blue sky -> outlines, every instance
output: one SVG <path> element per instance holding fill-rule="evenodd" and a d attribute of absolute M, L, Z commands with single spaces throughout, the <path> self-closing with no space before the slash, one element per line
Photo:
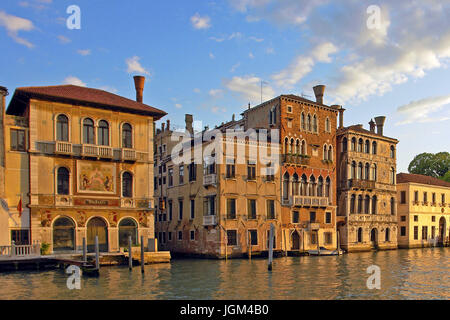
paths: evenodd
<path fill-rule="evenodd" d="M 130 98 L 135 96 L 132 75 L 143 74 L 147 79 L 143 102 L 167 111 L 174 125 L 183 125 L 185 112 L 193 114 L 195 119 L 211 126 L 231 119 L 232 114 L 240 114 L 250 101 L 253 106 L 260 102 L 260 83 L 264 80 L 263 100 L 285 93 L 303 94 L 313 97 L 312 87 L 318 83 L 327 85 L 324 101 L 329 104 L 342 104 L 346 109 L 345 124 L 367 124 L 373 116 L 387 115 L 385 134 L 399 139 L 398 154 L 398 171 L 406 171 L 408 163 L 417 153 L 446 151 L 450 150 L 450 74 L 448 68 L 450 60 L 450 22 L 444 15 L 450 8 L 449 1 L 428 0 L 424 1 L 307 0 L 142 1 L 80 0 L 28 0 L 18 1 L 2 0 L 0 7 L 0 38 L 2 57 L 0 61 L 0 85 L 8 87 L 11 93 L 17 87 L 71 83 L 104 89 Z M 81 8 L 81 30 L 68 30 L 66 8 L 75 4 Z M 379 15 L 367 9 L 375 2 L 379 8 Z M 377 22 L 376 27 L 368 27 L 367 20 Z"/>

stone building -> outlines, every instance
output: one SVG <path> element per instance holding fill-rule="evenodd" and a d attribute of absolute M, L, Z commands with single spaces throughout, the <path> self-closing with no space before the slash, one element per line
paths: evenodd
<path fill-rule="evenodd" d="M 246 128 L 255 128 L 278 129 L 280 138 L 280 178 L 281 187 L 278 191 L 278 197 L 281 202 L 281 214 L 283 250 L 292 254 L 297 254 L 322 247 L 329 249 L 336 249 L 337 245 L 336 228 L 336 213 L 337 209 L 336 198 L 336 132 L 338 112 L 343 109 L 339 106 L 328 106 L 323 103 L 325 86 L 315 86 L 314 90 L 316 97 L 316 102 L 294 95 L 282 95 L 243 112 Z"/>
<path fill-rule="evenodd" d="M 155 202 L 157 202 L 156 230 L 160 250 L 170 250 L 172 254 L 220 258 L 229 257 L 238 257 L 264 254 L 268 249 L 268 233 L 272 223 L 275 227 L 274 251 L 280 251 L 282 247 L 281 240 L 280 203 L 278 198 L 279 182 L 279 174 L 275 172 L 269 175 L 260 174 L 265 162 L 262 158 L 271 144 L 255 142 L 244 135 L 235 139 L 225 135 L 227 128 L 240 133 L 244 126 L 243 120 L 235 121 L 233 115 L 233 120 L 212 130 L 199 128 L 194 132 L 192 115 L 186 115 L 186 124 L 184 145 L 188 151 L 183 153 L 184 158 L 181 162 L 173 158 L 173 152 L 180 140 L 171 141 L 175 131 L 171 129 L 169 121 L 158 130 L 155 139 L 156 146 L 155 161 Z M 251 156 L 250 149 L 256 150 L 256 157 Z M 206 152 L 211 149 L 214 142 L 215 147 L 213 152 Z M 200 161 L 194 161 L 198 155 Z M 239 154 L 244 156 L 239 160 Z"/>
<path fill-rule="evenodd" d="M 365 251 L 375 249 L 397 249 L 397 223 L 396 200 L 396 147 L 398 140 L 384 136 L 383 129 L 386 117 L 378 117 L 370 121 L 370 130 L 364 129 L 362 125 L 355 125 L 344 128 L 342 122 L 337 132 L 337 144 L 338 204 L 338 217 L 343 217 L 344 221 L 340 222 L 338 226 L 342 248 L 348 251 Z"/>
<path fill-rule="evenodd" d="M 397 184 L 398 222 L 399 227 L 398 234 L 398 243 L 400 248 L 412 248 L 434 246 L 450 245 L 449 241 L 450 229 L 450 183 L 439 179 L 427 176 L 412 174 L 401 173 L 397 175 Z"/>
<path fill-rule="evenodd" d="M 4 156 L 5 164 L 4 183 L 2 220 L 7 216 L 8 223 L 2 226 L 8 237 L 1 240 L 9 244 L 11 240 L 22 243 L 37 241 L 49 244 L 52 252 L 68 252 L 81 249 L 83 238 L 87 239 L 88 249 L 93 250 L 94 237 L 98 234 L 101 251 L 118 252 L 119 247 L 126 246 L 130 234 L 135 244 L 140 234 L 146 238 L 154 238 L 153 173 L 153 150 L 154 122 L 167 113 L 141 103 L 145 78 L 136 76 L 137 102 L 102 90 L 68 85 L 58 86 L 17 88 L 11 100 L 6 114 L 2 111 L 4 130 Z M 19 202 L 23 209 L 21 213 Z"/>

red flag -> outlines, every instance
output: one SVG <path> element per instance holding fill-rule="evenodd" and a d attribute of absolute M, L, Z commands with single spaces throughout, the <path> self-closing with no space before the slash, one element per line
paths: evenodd
<path fill-rule="evenodd" d="M 17 208 L 17 209 L 19 212 L 19 217 L 21 217 L 23 209 L 22 211 L 22 202 L 21 198 L 20 198 Z"/>

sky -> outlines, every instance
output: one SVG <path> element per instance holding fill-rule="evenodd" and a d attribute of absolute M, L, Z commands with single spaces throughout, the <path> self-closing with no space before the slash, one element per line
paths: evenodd
<path fill-rule="evenodd" d="M 73 84 L 97 88 L 135 99 L 133 76 L 138 74 L 147 77 L 143 102 L 167 112 L 172 125 L 184 127 L 184 115 L 188 113 L 211 127 L 239 116 L 249 103 L 253 106 L 281 94 L 296 94 L 314 100 L 313 85 L 322 84 L 327 86 L 324 99 L 325 104 L 340 104 L 346 109 L 344 125 L 363 124 L 366 129 L 371 118 L 382 115 L 387 117 L 384 134 L 398 139 L 398 172 L 406 172 L 409 163 L 418 153 L 450 151 L 450 18 L 450 0 L 398 0 L 394 1 L 364 0 L 227 0 L 220 1 L 196 0 L 149 1 L 145 0 L 121 1 L 115 0 L 2 0 L 0 4 L 0 85 L 9 88 L 8 103 L 16 87 Z M 69 8 L 74 5 L 80 9 L 79 20 Z"/>

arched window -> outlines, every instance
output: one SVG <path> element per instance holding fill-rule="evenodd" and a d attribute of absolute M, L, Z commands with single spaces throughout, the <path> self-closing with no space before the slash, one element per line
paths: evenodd
<path fill-rule="evenodd" d="M 330 125 L 330 121 L 328 117 L 327 116 L 325 123 L 325 130 L 326 132 L 330 132 L 331 130 Z"/>
<path fill-rule="evenodd" d="M 347 138 L 344 138 L 342 142 L 342 152 L 347 152 L 348 146 L 348 142 Z"/>
<path fill-rule="evenodd" d="M 64 167 L 60 167 L 57 171 L 57 194 L 62 195 L 68 195 L 70 191 L 69 184 L 70 186 L 70 176 L 69 171 L 68 169 Z"/>
<path fill-rule="evenodd" d="M 395 148 L 396 147 L 392 146 L 390 148 L 390 156 L 393 160 L 395 157 Z"/>
<path fill-rule="evenodd" d="M 390 182 L 391 184 L 395 184 L 396 183 L 395 170 L 396 169 L 392 168 L 390 170 Z"/>
<path fill-rule="evenodd" d="M 310 178 L 308 189 L 308 195 L 311 196 L 315 196 L 316 182 L 316 180 L 313 174 Z"/>
<path fill-rule="evenodd" d="M 83 120 L 83 143 L 86 144 L 95 144 L 94 127 L 94 122 L 92 119 L 88 118 L 87 118 Z"/>
<path fill-rule="evenodd" d="M 300 192 L 299 187 L 300 187 L 299 182 L 299 178 L 296 172 L 293 176 L 293 195 L 299 195 L 299 190 Z"/>
<path fill-rule="evenodd" d="M 305 174 L 303 174 L 301 178 L 301 183 L 300 187 L 301 185 L 300 191 L 302 196 L 306 196 L 307 194 L 307 178 Z"/>
<path fill-rule="evenodd" d="M 370 164 L 368 163 L 366 163 L 365 168 L 365 172 L 364 179 L 366 180 L 370 180 Z"/>
<path fill-rule="evenodd" d="M 377 198 L 378 197 L 374 196 L 372 198 L 372 214 L 377 214 Z"/>
<path fill-rule="evenodd" d="M 358 228 L 357 237 L 357 241 L 358 243 L 362 243 L 363 241 L 363 230 L 360 226 L 360 228 Z"/>
<path fill-rule="evenodd" d="M 357 150 L 358 152 L 362 152 L 363 150 L 363 140 L 361 137 L 358 142 L 358 148 Z"/>
<path fill-rule="evenodd" d="M 363 175 L 363 167 L 362 163 L 359 163 L 358 166 L 357 179 L 362 179 Z"/>
<path fill-rule="evenodd" d="M 390 201 L 391 211 L 391 215 L 395 215 L 396 213 L 396 207 L 395 198 L 393 197 L 392 196 Z"/>
<path fill-rule="evenodd" d="M 365 199 L 364 208 L 364 212 L 365 214 L 369 214 L 370 206 L 370 196 L 368 195 L 366 195 Z"/>
<path fill-rule="evenodd" d="M 351 140 L 351 151 L 356 151 L 356 139 L 354 136 Z"/>
<path fill-rule="evenodd" d="M 356 179 L 357 174 L 356 163 L 357 162 L 353 161 L 351 167 L 352 165 L 351 172 L 351 179 Z"/>
<path fill-rule="evenodd" d="M 57 135 L 56 139 L 59 141 L 63 141 L 68 142 L 69 140 L 69 134 L 68 121 L 68 117 L 62 114 L 57 117 L 57 121 L 56 126 Z"/>
<path fill-rule="evenodd" d="M 312 131 L 312 124 L 311 117 L 308 113 L 307 120 L 307 127 L 308 131 Z"/>
<path fill-rule="evenodd" d="M 390 241 L 390 229 L 388 228 L 386 228 L 385 235 L 385 241 L 388 242 Z"/>
<path fill-rule="evenodd" d="M 300 142 L 297 138 L 296 143 L 295 153 L 297 154 L 301 154 L 301 151 Z"/>
<path fill-rule="evenodd" d="M 377 181 L 377 167 L 375 163 L 372 168 L 372 179 L 373 181 Z"/>
<path fill-rule="evenodd" d="M 326 145 L 324 145 L 323 150 L 323 160 L 327 160 L 328 158 L 328 150 Z"/>
<path fill-rule="evenodd" d="M 376 155 L 377 153 L 377 143 L 374 141 L 372 144 L 372 154 Z"/>
<path fill-rule="evenodd" d="M 350 213 L 353 214 L 355 213 L 356 197 L 354 194 L 352 194 L 350 202 Z"/>
<path fill-rule="evenodd" d="M 53 228 L 53 251 L 71 251 L 75 249 L 75 224 L 72 219 L 63 216 L 58 218 L 54 221 Z"/>
<path fill-rule="evenodd" d="M 122 126 L 122 147 L 125 148 L 132 148 L 132 128 L 130 124 L 126 123 Z"/>
<path fill-rule="evenodd" d="M 286 172 L 283 177 L 283 198 L 284 200 L 288 200 L 289 198 L 289 187 L 290 179 L 288 172 Z"/>
<path fill-rule="evenodd" d="M 329 146 L 328 153 L 328 159 L 329 161 L 333 161 L 333 147 L 331 146 Z"/>
<path fill-rule="evenodd" d="M 317 118 L 315 114 L 313 117 L 313 132 L 316 133 L 318 132 Z"/>
<path fill-rule="evenodd" d="M 125 218 L 120 221 L 119 226 L 119 247 L 128 247 L 129 243 L 129 238 L 131 235 L 132 245 L 137 245 L 138 243 L 138 239 L 137 224 L 134 219 L 129 218 Z"/>
<path fill-rule="evenodd" d="M 306 155 L 307 153 L 306 146 L 306 142 L 307 141 L 303 140 L 302 139 L 301 150 L 302 155 Z"/>
<path fill-rule="evenodd" d="M 294 149 L 293 151 L 294 145 L 294 140 L 293 138 L 290 140 L 289 153 L 294 153 Z"/>
<path fill-rule="evenodd" d="M 107 121 L 103 120 L 102 119 L 99 123 L 98 130 L 98 144 L 104 146 L 109 146 L 109 125 Z"/>
<path fill-rule="evenodd" d="M 302 130 L 306 130 L 305 115 L 302 111 L 301 118 L 301 128 Z"/>
<path fill-rule="evenodd" d="M 325 197 L 328 197 L 329 199 L 329 203 L 333 202 L 331 200 L 331 179 L 328 177 L 327 176 L 325 187 Z"/>
<path fill-rule="evenodd" d="M 370 141 L 368 140 L 365 141 L 364 152 L 368 154 L 370 153 Z"/>
<path fill-rule="evenodd" d="M 288 154 L 289 148 L 288 150 L 289 146 L 288 148 L 289 142 L 287 141 L 289 141 L 287 137 L 286 136 L 284 143 L 284 150 L 285 154 Z"/>
<path fill-rule="evenodd" d="M 358 198 L 358 206 L 357 211 L 359 214 L 362 213 L 363 199 L 362 195 L 359 195 Z"/>
<path fill-rule="evenodd" d="M 321 175 L 318 179 L 317 192 L 317 196 L 322 197 L 323 197 L 323 179 Z"/>
<path fill-rule="evenodd" d="M 122 196 L 126 198 L 132 198 L 133 190 L 133 177 L 131 173 L 129 172 L 124 172 L 122 176 Z"/>

